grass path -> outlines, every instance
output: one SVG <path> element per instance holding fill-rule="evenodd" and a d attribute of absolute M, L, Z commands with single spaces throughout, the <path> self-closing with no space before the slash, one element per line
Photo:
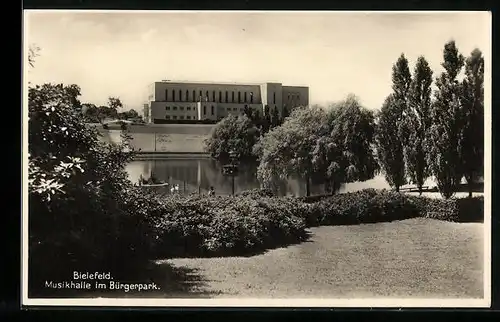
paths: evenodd
<path fill-rule="evenodd" d="M 204 283 L 197 291 L 214 293 L 218 297 L 252 297 L 295 298 L 328 297 L 333 298 L 356 297 L 408 297 L 417 298 L 444 297 L 451 298 L 456 297 L 479 298 L 483 297 L 483 224 L 461 224 L 418 218 L 398 222 L 343 226 L 316 227 L 311 229 L 311 240 L 298 245 L 272 250 L 264 254 L 250 257 L 239 257 L 196 259 L 174 259 L 163 261 L 179 268 L 188 269 L 203 278 Z"/>

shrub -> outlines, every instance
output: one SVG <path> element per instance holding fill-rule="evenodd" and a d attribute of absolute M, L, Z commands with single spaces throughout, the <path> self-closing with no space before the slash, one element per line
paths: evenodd
<path fill-rule="evenodd" d="M 305 230 L 306 226 L 304 218 L 297 214 L 293 209 L 286 206 L 276 198 L 267 198 L 256 199 L 239 196 L 218 196 L 214 197 L 198 196 L 170 196 L 162 200 L 164 214 L 159 225 L 159 232 L 158 256 L 208 256 L 241 255 L 302 240 L 306 235 Z"/>
<path fill-rule="evenodd" d="M 275 196 L 274 192 L 270 189 L 262 188 L 261 189 L 257 188 L 258 189 L 253 189 L 241 192 L 239 195 L 239 196 L 252 198 L 257 199 L 264 197 L 275 197 Z"/>
<path fill-rule="evenodd" d="M 307 213 L 315 217 L 307 221 L 310 226 L 314 221 L 321 225 L 342 225 L 400 220 L 417 217 L 421 217 L 458 222 L 482 221 L 485 201 L 482 197 L 455 199 L 438 199 L 409 195 L 392 191 L 369 189 L 365 189 L 360 191 L 330 196 L 309 204 L 310 208 Z"/>
<path fill-rule="evenodd" d="M 405 219 L 418 216 L 418 209 L 417 205 L 408 200 L 404 194 L 384 190 L 380 191 L 373 189 L 366 189 L 356 192 L 346 193 L 335 195 L 312 204 L 318 217 L 318 223 L 322 225 L 343 225 L 365 223 L 370 223 Z"/>
<path fill-rule="evenodd" d="M 484 219 L 484 197 L 474 197 L 472 198 L 458 198 L 444 199 L 420 198 L 420 210 L 423 217 L 441 220 L 457 222 L 482 222 Z"/>
<path fill-rule="evenodd" d="M 75 86 L 45 84 L 30 88 L 28 104 L 29 122 L 29 219 L 29 239 L 30 285 L 43 285 L 43 281 L 52 278 L 58 279 L 70 277 L 72 270 L 109 270 L 116 276 L 146 260 L 154 245 L 155 227 L 149 220 L 160 212 L 154 211 L 156 203 L 147 199 L 140 191 L 133 189 L 124 167 L 133 154 L 123 152 L 129 143 L 125 140 L 123 144 L 117 145 L 102 142 L 96 129 L 88 126 L 78 108 L 79 89 Z"/>

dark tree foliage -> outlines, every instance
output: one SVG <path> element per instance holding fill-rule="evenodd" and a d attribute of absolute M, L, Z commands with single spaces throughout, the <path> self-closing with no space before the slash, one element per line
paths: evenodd
<path fill-rule="evenodd" d="M 465 126 L 461 104 L 461 85 L 456 78 L 463 66 L 464 62 L 464 58 L 459 52 L 453 40 L 445 44 L 443 53 L 444 61 L 442 64 L 445 70 L 436 81 L 437 90 L 435 92 L 435 100 L 432 105 L 431 112 L 432 124 L 429 133 L 429 138 L 426 148 L 429 152 L 427 161 L 431 171 L 437 182 L 439 190 L 445 198 L 449 198 L 454 195 L 463 175 L 463 166 L 461 152 L 462 140 L 462 132 Z"/>
<path fill-rule="evenodd" d="M 393 95 L 389 95 L 386 99 L 378 116 L 378 123 L 376 127 L 376 148 L 379 163 L 387 181 L 398 193 L 400 187 L 406 183 L 405 170 L 405 166 L 403 150 L 403 143 L 400 134 L 399 129 L 403 111 L 400 104 L 397 104 Z"/>
<path fill-rule="evenodd" d="M 431 111 L 432 77 L 433 73 L 424 57 L 420 56 L 415 67 L 414 75 L 409 94 L 409 99 L 403 122 L 404 131 L 406 140 L 404 146 L 406 170 L 408 176 L 412 183 L 416 184 L 421 195 L 423 185 L 426 179 L 429 175 L 429 171 L 427 161 L 427 153 L 425 141 L 428 139 L 428 132 L 431 126 L 431 120 L 430 109 Z"/>
<path fill-rule="evenodd" d="M 260 135 L 260 131 L 254 123 L 245 115 L 240 116 L 230 115 L 220 121 L 212 130 L 209 136 L 205 141 L 205 150 L 214 158 L 222 161 L 227 159 L 230 151 L 234 151 L 243 159 L 247 158 L 250 159 L 254 158 L 253 147 L 258 142 Z"/>
<path fill-rule="evenodd" d="M 29 235 L 29 255 L 32 278 L 55 278 L 74 269 L 108 269 L 116 272 L 130 267 L 135 262 L 148 256 L 151 246 L 154 227 L 148 217 L 140 213 L 141 209 L 133 205 L 136 195 L 124 167 L 131 160 L 132 154 L 123 151 L 128 145 L 128 138 L 124 134 L 124 143 L 119 145 L 105 143 L 100 140 L 97 130 L 85 124 L 83 116 L 75 107 L 74 86 L 43 84 L 29 89 L 29 131 Z"/>
<path fill-rule="evenodd" d="M 463 163 L 463 172 L 468 185 L 469 197 L 472 197 L 472 189 L 478 178 L 483 177 L 484 165 L 484 70 L 484 57 L 479 49 L 474 49 L 471 54 L 466 60 L 465 65 L 465 78 L 462 83 L 462 104 L 464 120 L 464 126 L 462 132 L 461 154 Z"/>

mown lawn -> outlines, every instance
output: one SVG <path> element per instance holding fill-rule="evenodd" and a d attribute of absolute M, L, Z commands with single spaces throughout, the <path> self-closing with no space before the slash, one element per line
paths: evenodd
<path fill-rule="evenodd" d="M 483 298 L 483 224 L 461 224 L 418 218 L 398 222 L 342 226 L 319 227 L 310 229 L 312 234 L 310 240 L 301 244 L 269 251 L 265 254 L 248 257 L 177 259 L 161 261 L 157 264 L 169 264 L 178 269 L 189 270 L 193 280 L 204 282 L 184 288 L 192 296 L 199 294 L 211 294 L 216 297 L 247 297 L 300 298 L 323 297 L 337 298 L 352 297 L 370 297 L 455 298 Z"/>

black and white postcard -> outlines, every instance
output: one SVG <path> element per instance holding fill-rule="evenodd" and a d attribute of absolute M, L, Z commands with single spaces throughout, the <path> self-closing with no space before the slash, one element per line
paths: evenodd
<path fill-rule="evenodd" d="M 100 11 L 24 10 L 23 196 L 22 305 L 211 307 L 489 307 L 491 299 L 491 12 L 177 11 Z"/>

